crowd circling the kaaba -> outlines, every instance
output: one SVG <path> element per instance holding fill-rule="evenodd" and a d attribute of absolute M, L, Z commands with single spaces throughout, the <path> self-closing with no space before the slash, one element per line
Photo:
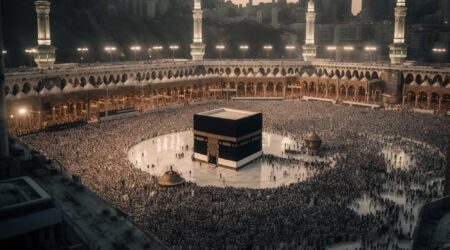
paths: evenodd
<path fill-rule="evenodd" d="M 115 120 L 52 132 L 46 132 L 22 137 L 23 141 L 42 152 L 49 158 L 57 159 L 72 173 L 80 176 L 84 185 L 115 206 L 126 212 L 132 221 L 170 246 L 217 249 L 234 248 L 282 248 L 322 249 L 336 243 L 354 241 L 361 242 L 361 249 L 404 249 L 399 240 L 411 240 L 417 214 L 416 207 L 441 196 L 442 180 L 436 177 L 443 176 L 444 162 L 442 154 L 446 149 L 449 118 L 398 111 L 374 110 L 314 102 L 287 101 L 279 102 L 244 102 L 214 101 L 196 105 L 170 108 L 150 112 L 137 117 Z M 188 182 L 179 187 L 167 188 L 158 186 L 157 178 L 134 167 L 127 157 L 127 151 L 133 145 L 156 136 L 176 131 L 191 129 L 193 113 L 223 107 L 263 112 L 265 130 L 290 136 L 299 142 L 310 131 L 316 132 L 324 141 L 322 157 L 337 155 L 335 164 L 332 168 L 314 164 L 309 167 L 315 173 L 302 182 L 270 189 L 203 187 Z M 364 197 L 370 200 L 370 213 L 357 213 L 361 205 L 357 201 Z M 283 167 L 283 159 L 265 157 L 277 167 Z M 403 155 L 412 155 L 408 159 Z M 400 201 L 394 197 L 402 197 Z"/>

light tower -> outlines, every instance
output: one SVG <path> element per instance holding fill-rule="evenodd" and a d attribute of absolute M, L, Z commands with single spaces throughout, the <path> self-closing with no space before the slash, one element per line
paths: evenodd
<path fill-rule="evenodd" d="M 394 43 L 390 45 L 390 51 L 389 56 L 392 64 L 402 64 L 405 60 L 407 56 L 407 44 L 405 44 L 405 18 L 407 13 L 406 0 L 397 0 L 397 4 L 395 10 L 395 20 L 394 39 Z"/>
<path fill-rule="evenodd" d="M 275 28 L 277 28 L 279 27 L 278 18 L 278 8 L 276 0 L 272 0 L 271 17 L 271 26 Z"/>
<path fill-rule="evenodd" d="M 38 0 L 35 3 L 36 8 L 37 22 L 38 46 L 34 49 L 36 49 L 35 58 L 34 57 L 35 62 L 39 68 L 50 68 L 54 65 L 55 61 L 55 48 L 51 44 L 50 20 L 49 16 L 50 12 L 50 7 L 51 3 L 47 0 Z"/>
<path fill-rule="evenodd" d="M 306 15 L 306 27 L 305 44 L 303 47 L 303 57 L 305 61 L 309 61 L 315 59 L 316 57 L 317 46 L 315 44 L 315 21 L 316 15 L 315 11 L 314 2 L 313 0 L 309 0 L 308 5 L 308 7 Z"/>
<path fill-rule="evenodd" d="M 203 58 L 205 54 L 205 44 L 203 44 L 202 35 L 202 17 L 201 0 L 195 0 L 194 4 L 193 15 L 193 42 L 191 45 L 191 56 L 193 61 L 198 61 L 203 60 Z"/>

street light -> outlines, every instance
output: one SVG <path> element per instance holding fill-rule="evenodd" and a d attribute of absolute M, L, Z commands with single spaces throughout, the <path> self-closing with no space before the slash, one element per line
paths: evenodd
<path fill-rule="evenodd" d="M 330 58 L 333 52 L 334 54 L 334 60 L 336 60 L 337 46 L 331 45 L 332 46 L 327 46 L 326 49 L 330 54 Z"/>
<path fill-rule="evenodd" d="M 174 63 L 175 61 L 175 51 L 179 49 L 179 46 L 177 45 L 170 45 L 169 47 L 171 51 L 172 49 L 172 57 Z"/>
<path fill-rule="evenodd" d="M 269 59 L 270 52 L 272 51 L 273 47 L 272 45 L 267 45 L 263 46 L 263 49 L 266 51 L 267 59 Z"/>
<path fill-rule="evenodd" d="M 84 62 L 84 53 L 87 53 L 89 49 L 85 47 L 79 47 L 81 48 L 77 48 L 77 50 L 80 54 L 81 52 L 81 62 Z"/>
<path fill-rule="evenodd" d="M 136 53 L 141 50 L 141 47 L 139 46 L 131 46 L 130 49 L 131 50 L 133 51 L 134 57 L 134 61 L 135 61 L 137 60 Z"/>
<path fill-rule="evenodd" d="M 240 47 L 239 47 L 242 52 L 243 50 L 243 59 L 245 60 L 246 53 L 249 48 L 249 46 L 247 45 L 240 45 Z"/>
<path fill-rule="evenodd" d="M 433 53 L 437 55 L 437 60 L 438 58 L 437 62 L 439 63 L 441 62 L 441 58 L 445 53 L 446 55 L 447 50 L 444 48 L 437 47 L 432 49 Z"/>
<path fill-rule="evenodd" d="M 156 53 L 155 58 L 158 59 L 158 55 L 159 51 L 163 50 L 163 46 L 153 46 L 152 48 L 155 52 Z"/>
<path fill-rule="evenodd" d="M 19 114 L 23 116 L 24 115 L 26 115 L 27 111 L 27 109 L 25 108 L 20 108 L 19 110 Z"/>
<path fill-rule="evenodd" d="M 296 46 L 292 45 L 289 45 L 285 46 L 285 48 L 288 53 L 289 57 L 292 57 L 293 52 L 296 48 Z"/>
<path fill-rule="evenodd" d="M 363 49 L 368 53 L 369 53 L 370 57 L 369 57 L 372 62 L 373 60 L 373 52 L 374 54 L 377 50 L 377 47 L 373 46 L 367 46 Z"/>
<path fill-rule="evenodd" d="M 32 67 L 32 62 L 34 54 L 37 53 L 37 50 L 33 48 L 31 49 L 27 49 L 26 48 L 25 53 L 29 54 L 30 60 L 30 67 Z"/>
<path fill-rule="evenodd" d="M 115 50 L 116 52 L 116 47 L 108 46 L 104 48 L 107 53 L 108 53 L 110 58 L 110 62 L 112 62 L 112 54 Z"/>
<path fill-rule="evenodd" d="M 343 49 L 345 52 L 348 52 L 348 54 L 351 52 L 355 49 L 354 48 L 353 46 L 344 46 Z M 348 55 L 347 54 L 347 58 L 346 58 L 348 62 L 350 60 L 350 56 Z"/>
<path fill-rule="evenodd" d="M 220 51 L 219 52 L 219 57 L 221 60 L 222 56 L 222 51 L 225 50 L 225 46 L 223 45 L 216 45 L 216 50 Z"/>

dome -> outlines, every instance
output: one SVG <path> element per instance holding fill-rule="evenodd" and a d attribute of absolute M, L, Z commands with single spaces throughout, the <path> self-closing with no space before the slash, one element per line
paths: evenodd
<path fill-rule="evenodd" d="M 322 143 L 322 139 L 314 132 L 310 132 L 312 133 L 308 133 L 305 138 L 305 143 L 308 150 L 308 153 L 312 155 L 317 155 L 318 151 L 319 150 Z"/>
<path fill-rule="evenodd" d="M 173 172 L 172 166 L 169 171 L 165 172 L 162 176 L 159 177 L 158 182 L 159 185 L 164 186 L 170 187 L 171 186 L 177 186 L 182 184 L 185 182 L 184 178 L 182 178 L 178 172 L 174 171 Z"/>

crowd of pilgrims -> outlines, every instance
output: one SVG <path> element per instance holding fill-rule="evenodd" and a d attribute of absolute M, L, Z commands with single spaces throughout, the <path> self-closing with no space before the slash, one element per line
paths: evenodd
<path fill-rule="evenodd" d="M 273 102 L 214 101 L 208 103 L 153 111 L 136 117 L 109 121 L 60 131 L 34 134 L 22 138 L 25 142 L 43 153 L 46 157 L 59 160 L 73 174 L 80 175 L 84 185 L 129 215 L 130 219 L 147 232 L 173 247 L 216 248 L 282 248 L 322 249 L 335 243 L 355 241 L 360 242 L 361 249 L 403 249 L 398 240 L 410 240 L 417 216 L 417 208 L 422 204 L 439 197 L 442 193 L 442 180 L 435 178 L 443 175 L 445 161 L 441 152 L 446 151 L 449 118 L 398 111 L 373 110 L 322 103 L 293 101 Z M 315 131 L 324 141 L 321 157 L 335 156 L 335 165 L 330 168 L 319 168 L 313 175 L 302 182 L 270 189 L 201 187 L 189 182 L 179 187 L 167 188 L 158 186 L 156 176 L 152 176 L 134 167 L 127 157 L 127 151 L 131 146 L 155 136 L 192 128 L 193 114 L 221 107 L 263 112 L 264 130 L 287 135 L 299 141 L 310 131 Z M 362 198 L 370 199 L 369 210 L 364 213 L 357 212 Z M 412 157 L 403 160 L 399 150 Z M 400 203 L 391 197 L 403 197 L 404 201 Z M 282 160 L 265 156 L 265 160 L 276 161 Z"/>

